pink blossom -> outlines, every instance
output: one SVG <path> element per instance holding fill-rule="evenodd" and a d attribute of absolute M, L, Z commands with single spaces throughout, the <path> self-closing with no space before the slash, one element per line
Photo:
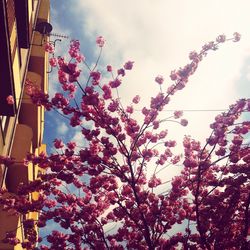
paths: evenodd
<path fill-rule="evenodd" d="M 233 41 L 236 42 L 240 41 L 241 37 L 241 35 L 237 32 L 236 32 L 232 35 L 234 36 Z"/>
<path fill-rule="evenodd" d="M 109 86 L 112 88 L 116 88 L 120 86 L 121 84 L 121 80 L 117 78 L 114 80 L 109 82 Z"/>
<path fill-rule="evenodd" d="M 159 135 L 159 139 L 163 139 L 167 136 L 168 132 L 168 130 L 164 130 L 160 132 Z"/>
<path fill-rule="evenodd" d="M 67 90 L 69 91 L 72 98 L 73 98 L 75 93 L 77 89 L 77 85 L 76 87 L 73 83 L 69 83 L 67 86 Z"/>
<path fill-rule="evenodd" d="M 217 116 L 211 126 L 212 132 L 207 141 L 203 144 L 186 135 L 183 142 L 184 155 L 177 155 L 172 148 L 176 146 L 176 141 L 167 139 L 167 131 L 163 121 L 167 120 L 161 112 L 170 100 L 169 96 L 186 86 L 188 79 L 195 71 L 199 63 L 209 50 L 214 50 L 225 37 L 219 37 L 217 41 L 208 43 L 198 52 L 190 52 L 191 62 L 177 71 L 172 72 L 174 84 L 168 88 L 168 92 L 162 92 L 153 96 L 149 107 L 145 107 L 133 118 L 133 106 L 139 102 L 139 96 L 134 97 L 132 104 L 126 104 L 113 89 L 121 85 L 121 80 L 109 75 L 112 79 L 109 84 L 95 84 L 100 81 L 99 71 L 94 70 L 90 76 L 95 83 L 91 85 L 84 82 L 71 83 L 80 75 L 77 58 L 80 54 L 80 42 L 76 40 L 70 42 L 70 62 L 58 57 L 59 70 L 58 75 L 62 89 L 67 92 L 57 93 L 51 98 L 30 81 L 26 83 L 27 91 L 35 105 L 42 105 L 47 109 L 55 109 L 68 119 L 71 126 L 81 132 L 83 146 L 76 146 L 76 142 L 70 141 L 65 146 L 61 139 L 55 139 L 54 146 L 57 150 L 50 155 L 29 153 L 21 165 L 30 163 L 48 171 L 42 171 L 37 179 L 26 184 L 20 183 L 17 195 L 0 188 L 0 200 L 1 208 L 11 214 L 20 214 L 23 218 L 22 223 L 27 241 L 21 243 L 22 248 L 32 249 L 44 239 L 38 237 L 34 227 L 46 227 L 48 236 L 45 241 L 48 247 L 39 245 L 41 249 L 117 249 L 204 249 L 216 247 L 220 249 L 247 249 L 247 210 L 249 206 L 249 190 L 248 179 L 250 156 L 247 138 L 250 130 L 250 122 L 241 114 L 250 110 L 250 99 L 241 99 L 230 107 L 228 111 Z M 20 243 L 16 236 L 16 231 L 7 232 L 4 242 L 14 245 Z M 0 163 L 8 166 L 21 163 L 10 157 L 0 155 Z M 41 211 L 37 221 L 30 219 L 28 214 L 35 211 Z M 173 178 L 169 174 L 174 165 L 182 165 Z M 78 83 L 80 92 L 75 100 L 71 99 Z M 54 221 L 57 230 L 49 229 L 47 222 Z M 197 226 L 178 227 L 178 224 L 184 225 L 186 220 Z M 182 111 L 174 111 L 174 119 L 180 119 Z M 117 225 L 115 229 L 107 232 L 108 223 Z M 123 66 L 121 75 L 133 65 Z M 179 121 L 184 127 L 188 123 L 185 118 Z M 37 199 L 33 199 L 33 193 L 39 194 Z M 164 183 L 161 190 L 154 189 Z M 177 232 L 171 233 L 175 228 L 179 228 Z M 171 185 L 167 182 L 172 178 Z"/>
<path fill-rule="evenodd" d="M 145 107 L 143 107 L 142 112 L 141 110 L 142 114 L 144 114 L 145 116 L 149 115 L 150 111 L 150 110 Z"/>
<path fill-rule="evenodd" d="M 98 85 L 101 78 L 101 73 L 98 71 L 93 71 L 90 73 L 90 77 L 92 78 L 92 84 L 94 85 Z"/>
<path fill-rule="evenodd" d="M 71 40 L 70 43 L 70 47 L 75 47 L 73 48 L 79 49 L 80 47 L 80 41 L 78 40 Z"/>
<path fill-rule="evenodd" d="M 184 219 L 186 215 L 186 211 L 185 210 L 181 208 L 179 211 L 179 216 L 183 219 Z"/>
<path fill-rule="evenodd" d="M 181 119 L 180 124 L 183 126 L 187 126 L 188 125 L 188 121 L 185 119 Z"/>
<path fill-rule="evenodd" d="M 134 61 L 129 61 L 124 64 L 124 69 L 127 70 L 131 70 L 133 67 Z"/>
<path fill-rule="evenodd" d="M 239 135 L 238 135 L 234 136 L 234 137 L 232 141 L 233 144 L 237 145 L 241 145 L 243 142 L 243 137 Z"/>
<path fill-rule="evenodd" d="M 57 65 L 57 59 L 54 57 L 53 57 L 49 59 L 49 63 L 52 67 L 56 67 Z"/>
<path fill-rule="evenodd" d="M 80 63 L 84 61 L 85 61 L 85 56 L 82 54 L 78 54 L 75 58 L 78 63 Z"/>
<path fill-rule="evenodd" d="M 167 141 L 166 141 L 164 145 L 167 147 L 175 147 L 177 143 L 175 142 L 177 141 L 171 140 Z"/>
<path fill-rule="evenodd" d="M 106 67 L 108 72 L 112 72 L 112 66 L 111 65 L 107 65 L 107 67 Z"/>
<path fill-rule="evenodd" d="M 182 79 L 183 81 L 188 78 L 191 74 L 193 69 L 193 64 L 187 64 L 184 68 L 180 68 L 177 72 L 178 77 Z"/>
<path fill-rule="evenodd" d="M 216 39 L 217 42 L 222 43 L 226 41 L 226 37 L 223 33 L 223 35 L 219 35 Z"/>
<path fill-rule="evenodd" d="M 126 109 L 126 112 L 132 114 L 133 112 L 134 111 L 132 106 L 128 106 Z"/>
<path fill-rule="evenodd" d="M 99 47 L 103 47 L 105 43 L 105 41 L 103 37 L 104 36 L 98 36 L 96 39 L 96 43 Z"/>
<path fill-rule="evenodd" d="M 140 96 L 138 95 L 136 95 L 132 100 L 133 103 L 138 104 L 140 100 Z"/>
<path fill-rule="evenodd" d="M 122 68 L 121 68 L 117 70 L 117 74 L 123 76 L 124 78 L 125 74 L 125 70 Z"/>
<path fill-rule="evenodd" d="M 174 165 L 178 163 L 180 161 L 181 157 L 180 155 L 176 155 L 178 156 L 174 156 L 171 160 L 172 164 L 174 164 Z"/>
<path fill-rule="evenodd" d="M 161 179 L 158 178 L 154 175 L 153 175 L 148 182 L 148 186 L 151 188 L 157 187 L 157 186 L 161 184 Z"/>
<path fill-rule="evenodd" d="M 223 147 L 221 147 L 214 153 L 219 156 L 224 156 L 226 152 L 225 148 Z"/>
<path fill-rule="evenodd" d="M 54 97 L 51 100 L 52 104 L 56 106 L 58 108 L 66 106 L 69 104 L 69 100 L 68 99 L 64 97 L 62 93 L 56 93 Z"/>
<path fill-rule="evenodd" d="M 162 75 L 158 75 L 155 79 L 155 83 L 156 82 L 161 85 L 162 83 L 163 85 L 164 79 Z"/>
<path fill-rule="evenodd" d="M 69 80 L 69 82 L 76 82 L 77 81 L 79 76 L 80 76 L 81 72 L 81 70 L 76 70 L 78 71 L 73 72 L 73 74 L 70 74 L 68 78 Z"/>
<path fill-rule="evenodd" d="M 167 90 L 167 93 L 171 95 L 174 95 L 176 91 L 177 91 L 176 86 L 177 85 L 173 84 L 169 86 Z"/>
<path fill-rule="evenodd" d="M 170 79 L 174 81 L 177 80 L 178 76 L 178 75 L 175 70 L 173 71 L 171 71 L 170 78 Z"/>
<path fill-rule="evenodd" d="M 195 51 L 191 51 L 189 54 L 189 59 L 192 60 L 197 60 L 198 59 L 199 61 L 199 56 L 197 52 Z"/>
<path fill-rule="evenodd" d="M 204 50 L 202 51 L 215 50 L 217 48 L 215 42 L 213 41 L 209 42 L 208 43 L 203 45 L 202 49 Z"/>
<path fill-rule="evenodd" d="M 110 242 L 110 246 L 111 244 L 112 248 L 118 247 L 119 246 L 116 240 L 115 239 L 111 239 Z"/>
<path fill-rule="evenodd" d="M 45 43 L 45 51 L 49 53 L 53 54 L 55 49 L 53 44 L 49 42 Z"/>
<path fill-rule="evenodd" d="M 174 114 L 174 118 L 177 119 L 179 118 L 183 115 L 183 111 L 175 111 Z"/>
<path fill-rule="evenodd" d="M 61 70 L 58 70 L 58 79 L 61 84 L 63 84 L 67 83 L 68 79 L 68 78 L 65 72 Z"/>
<path fill-rule="evenodd" d="M 63 148 L 64 146 L 64 145 L 61 139 L 56 139 L 55 138 L 54 143 L 55 148 L 60 149 L 58 148 Z"/>
<path fill-rule="evenodd" d="M 77 63 L 68 63 L 67 65 L 69 72 L 69 74 L 72 74 L 78 70 L 77 67 Z"/>
<path fill-rule="evenodd" d="M 160 122 L 158 121 L 153 121 L 153 129 L 158 129 L 160 124 Z"/>
<path fill-rule="evenodd" d="M 119 105 L 119 103 L 116 99 L 114 102 L 114 100 L 109 104 L 108 109 L 109 111 L 114 112 L 118 109 Z"/>
<path fill-rule="evenodd" d="M 71 57 L 76 59 L 77 62 L 80 62 L 84 60 L 84 56 L 81 54 L 80 53 L 80 44 L 79 40 L 72 40 L 70 43 L 70 47 L 68 52 Z"/>
<path fill-rule="evenodd" d="M 103 97 L 105 100 L 113 98 L 112 97 L 112 92 L 110 86 L 109 86 L 105 84 L 102 86 L 102 89 L 104 93 L 103 92 Z"/>
<path fill-rule="evenodd" d="M 7 96 L 6 100 L 9 105 L 13 105 L 14 103 L 14 99 L 12 95 L 8 95 L 10 96 Z"/>
<path fill-rule="evenodd" d="M 63 65 L 65 64 L 65 59 L 63 57 L 59 57 L 57 58 L 58 64 L 61 68 L 62 66 Z"/>
<path fill-rule="evenodd" d="M 162 110 L 164 105 L 165 105 L 169 102 L 169 98 L 165 98 L 165 96 L 161 93 L 160 93 L 155 97 L 151 97 L 151 101 L 150 105 L 151 109 Z"/>

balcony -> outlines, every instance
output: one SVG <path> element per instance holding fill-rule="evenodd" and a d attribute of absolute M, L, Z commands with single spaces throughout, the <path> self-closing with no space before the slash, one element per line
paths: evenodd
<path fill-rule="evenodd" d="M 33 148 L 37 148 L 40 147 L 42 141 L 44 128 L 44 108 L 40 106 L 35 106 L 37 105 L 33 104 L 30 98 L 27 94 L 24 93 L 21 106 L 19 118 L 19 123 L 28 125 L 31 129 L 32 127 L 33 135 L 32 140 Z M 32 72 L 28 72 L 27 77 L 27 79 L 31 80 L 34 85 L 40 89 L 43 89 L 43 85 L 42 78 L 38 73 Z"/>
<path fill-rule="evenodd" d="M 18 124 L 17 126 L 12 148 L 11 157 L 15 158 L 17 162 L 14 164 L 8 167 L 7 171 L 6 180 L 6 186 L 9 192 L 13 193 L 17 193 L 18 187 L 20 183 L 28 184 L 30 182 L 29 181 L 33 180 L 33 166 L 30 162 L 28 165 L 25 165 L 23 161 L 25 158 L 28 152 L 32 152 L 32 140 L 33 134 L 32 130 L 29 126 L 21 124 Z"/>
<path fill-rule="evenodd" d="M 23 229 L 21 225 L 21 217 L 18 215 L 14 215 L 9 213 L 9 212 L 2 210 L 1 205 L 0 208 L 0 220 L 1 224 L 0 229 L 0 250 L 19 250 L 23 249 L 21 246 L 21 244 L 19 244 L 15 246 L 7 244 L 2 243 L 1 240 L 5 238 L 5 233 L 9 231 L 11 231 L 15 232 L 17 238 L 18 238 L 22 241 L 24 238 L 24 234 Z M 8 196 L 11 194 L 5 194 Z"/>

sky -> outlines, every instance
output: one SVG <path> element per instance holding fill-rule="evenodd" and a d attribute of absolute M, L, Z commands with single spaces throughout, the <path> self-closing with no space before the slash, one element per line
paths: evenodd
<path fill-rule="evenodd" d="M 192 0 L 187 1 L 181 0 L 129 0 L 125 1 L 113 0 L 100 1 L 83 0 L 51 0 L 51 23 L 53 27 L 53 32 L 69 36 L 69 39 L 63 39 L 61 43 L 56 45 L 56 55 L 65 55 L 70 39 L 79 39 L 81 43 L 81 50 L 85 56 L 87 61 L 90 65 L 94 63 L 98 52 L 95 42 L 95 38 L 100 35 L 104 37 L 106 42 L 100 63 L 100 68 L 110 64 L 115 68 L 119 68 L 128 60 L 135 61 L 134 68 L 126 77 L 120 90 L 120 94 L 124 104 L 129 103 L 133 96 L 138 93 L 142 98 L 143 104 L 147 104 L 151 96 L 160 90 L 153 79 L 159 74 L 165 77 L 165 90 L 171 83 L 169 76 L 171 71 L 187 64 L 189 51 L 199 50 L 203 44 L 215 39 L 218 35 L 223 34 L 230 38 L 236 30 L 242 35 L 242 40 L 238 43 L 229 42 L 222 45 L 218 51 L 212 52 L 203 60 L 194 76 L 192 76 L 186 88 L 175 95 L 166 109 L 170 110 L 174 109 L 181 110 L 217 110 L 226 109 L 239 98 L 249 97 L 248 89 L 250 77 L 250 32 L 249 28 L 250 20 L 249 10 L 250 2 L 242 0 L 237 1 L 219 0 L 204 1 Z M 183 116 L 189 120 L 189 125 L 185 128 L 170 124 L 165 125 L 171 130 L 173 137 L 182 140 L 184 133 L 203 141 L 209 134 L 209 126 L 218 112 L 214 111 L 186 111 Z M 69 128 L 66 121 L 59 116 L 48 112 L 46 122 L 46 140 L 49 147 L 55 137 L 63 138 L 67 141 L 70 137 L 82 144 L 82 137 L 79 131 Z M 49 89 L 51 96 L 60 89 L 55 72 L 50 75 Z M 166 110 L 166 116 L 171 114 Z"/>
<path fill-rule="evenodd" d="M 70 39 L 78 39 L 81 43 L 81 51 L 85 55 L 88 65 L 94 65 L 98 52 L 95 40 L 97 36 L 102 35 L 106 41 L 98 70 L 109 64 L 118 70 L 127 60 L 135 61 L 133 70 L 127 74 L 119 91 L 123 104 L 129 104 L 132 97 L 139 93 L 142 100 L 142 105 L 146 105 L 149 101 L 151 96 L 159 92 L 159 88 L 153 79 L 159 74 L 164 76 L 165 81 L 162 87 L 166 89 L 171 83 L 169 75 L 172 70 L 185 66 L 189 62 L 188 57 L 189 52 L 195 50 L 199 51 L 203 44 L 215 39 L 218 35 L 223 34 L 230 38 L 236 30 L 243 36 L 239 43 L 229 42 L 220 46 L 219 50 L 211 53 L 201 62 L 196 73 L 191 77 L 187 87 L 175 95 L 163 113 L 167 118 L 171 113 L 167 110 L 199 110 L 184 112 L 184 117 L 188 119 L 189 123 L 187 127 L 183 127 L 175 123 L 169 123 L 165 125 L 169 132 L 171 139 L 176 139 L 180 145 L 184 135 L 190 135 L 194 138 L 203 141 L 210 135 L 209 124 L 213 122 L 214 118 L 219 112 L 214 110 L 224 110 L 238 99 L 249 97 L 250 66 L 250 17 L 249 13 L 250 1 L 246 0 L 231 1 L 227 0 L 212 0 L 208 1 L 200 0 L 128 0 L 124 1 L 118 0 L 59 0 L 51 0 L 51 23 L 53 27 L 52 33 L 57 33 L 69 36 L 69 39 L 63 39 L 56 47 L 56 56 L 66 54 Z M 80 145 L 84 146 L 83 138 L 80 131 L 68 126 L 68 121 L 54 112 L 47 112 L 45 122 L 45 142 L 50 153 L 54 138 L 61 138 L 65 141 L 74 140 Z M 60 89 L 55 70 L 49 76 L 49 93 L 51 96 Z M 83 68 L 83 81 L 87 74 L 87 70 Z M 57 37 L 51 36 L 51 41 Z M 211 111 L 198 111 L 200 110 L 213 110 Z"/>

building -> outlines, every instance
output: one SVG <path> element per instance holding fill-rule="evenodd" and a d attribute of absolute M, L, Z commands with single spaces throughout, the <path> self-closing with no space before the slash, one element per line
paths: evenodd
<path fill-rule="evenodd" d="M 10 194 L 17 193 L 18 183 L 27 183 L 37 177 L 39 170 L 38 166 L 30 164 L 26 167 L 22 162 L 28 152 L 32 152 L 38 154 L 45 151 L 47 147 L 42 143 L 44 126 L 44 108 L 35 106 L 31 101 L 29 97 L 25 94 L 24 87 L 26 79 L 30 79 L 37 86 L 46 92 L 48 84 L 48 76 L 47 72 L 48 60 L 48 56 L 43 47 L 44 42 L 49 38 L 37 28 L 42 23 L 47 23 L 49 20 L 49 0 L 0 0 L 0 155 L 13 157 L 19 162 L 7 168 L 4 164 L 0 166 L 0 182 L 1 188 L 6 188 Z M 0 240 L 4 239 L 5 231 L 13 231 L 23 241 L 25 241 L 25 233 L 20 222 L 24 219 L 19 216 L 11 216 L 2 210 L 0 205 Z M 0 246 L 0 250 L 15 249 L 22 249 L 21 244 L 14 246 L 4 244 L 0 241 Z M 32 213 L 25 215 L 29 218 L 37 219 L 39 213 Z M 14 98 L 13 105 L 7 102 L 8 95 Z M 37 194 L 32 194 L 31 199 L 36 199 Z"/>

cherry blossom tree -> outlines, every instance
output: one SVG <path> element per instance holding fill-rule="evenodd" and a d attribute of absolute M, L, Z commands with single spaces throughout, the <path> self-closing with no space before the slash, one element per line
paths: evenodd
<path fill-rule="evenodd" d="M 104 83 L 102 73 L 96 69 L 106 40 L 101 36 L 95 39 L 100 51 L 96 64 L 91 70 L 80 51 L 80 44 L 78 40 L 71 41 L 69 51 L 70 59 L 51 56 L 49 65 L 58 70 L 58 77 L 62 90 L 51 98 L 36 87 L 29 81 L 26 85 L 26 92 L 35 104 L 44 106 L 48 111 L 55 110 L 68 120 L 70 126 L 80 128 L 86 146 L 79 148 L 74 141 L 64 142 L 60 139 L 53 140 L 56 152 L 46 156 L 43 152 L 38 156 L 29 154 L 25 160 L 34 164 L 45 170 L 38 179 L 26 185 L 20 185 L 17 196 L 5 196 L 6 190 L 2 190 L 0 200 L 6 210 L 23 215 L 35 210 L 41 214 L 37 221 L 30 219 L 22 221 L 28 239 L 21 245 L 28 249 L 155 249 L 250 249 L 250 242 L 248 236 L 250 221 L 249 205 L 250 201 L 250 151 L 248 139 L 250 127 L 250 122 L 246 120 L 242 114 L 250 111 L 250 99 L 240 99 L 226 111 L 216 116 L 214 121 L 210 126 L 212 131 L 205 145 L 187 135 L 183 141 L 183 155 L 175 153 L 176 141 L 170 139 L 165 122 L 172 119 L 184 127 L 188 121 L 182 117 L 182 111 L 175 111 L 172 116 L 166 119 L 161 117 L 161 112 L 169 103 L 172 97 L 186 86 L 191 75 L 195 73 L 199 64 L 210 51 L 218 50 L 219 45 L 227 41 L 240 41 L 240 35 L 235 32 L 233 38 L 228 39 L 223 35 L 218 36 L 216 40 L 205 44 L 199 52 L 194 51 L 189 54 L 189 64 L 170 73 L 172 84 L 168 85 L 161 74 L 154 79 L 160 87 L 159 93 L 151 98 L 150 106 L 142 108 L 140 120 L 133 111 L 140 102 L 140 98 L 137 94 L 128 106 L 124 106 L 118 93 L 123 78 L 133 67 L 134 61 L 128 61 L 119 70 L 114 70 L 111 65 L 107 65 L 105 74 L 109 74 L 110 82 Z M 35 227 L 46 228 L 51 221 L 57 225 L 57 230 L 48 231 L 45 238 L 38 237 Z M 175 165 L 181 165 L 182 172 L 167 182 L 161 173 L 173 170 Z M 13 232 L 7 232 L 4 241 L 14 245 L 20 242 Z M 81 71 L 78 66 L 83 64 L 89 71 L 86 82 L 79 81 Z M 1 162 L 7 166 L 12 165 L 15 160 L 1 156 Z M 30 199 L 31 192 L 39 192 L 39 198 L 35 200 Z M 53 44 L 46 44 L 46 51 L 54 53 Z"/>

